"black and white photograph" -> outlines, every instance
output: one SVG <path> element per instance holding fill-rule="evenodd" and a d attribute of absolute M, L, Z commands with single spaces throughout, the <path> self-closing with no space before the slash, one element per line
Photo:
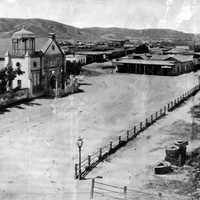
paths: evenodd
<path fill-rule="evenodd" d="M 200 0 L 56 0 L 0 0 L 0 200 L 200 200 Z"/>

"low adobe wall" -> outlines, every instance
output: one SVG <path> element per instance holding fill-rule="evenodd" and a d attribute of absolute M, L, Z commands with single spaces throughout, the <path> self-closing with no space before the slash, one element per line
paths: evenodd
<path fill-rule="evenodd" d="M 8 92 L 1 94 L 0 95 L 0 107 L 8 106 L 14 103 L 17 103 L 18 102 L 29 98 L 29 92 L 27 88 L 23 89 L 21 89 L 17 91 L 13 92 Z"/>

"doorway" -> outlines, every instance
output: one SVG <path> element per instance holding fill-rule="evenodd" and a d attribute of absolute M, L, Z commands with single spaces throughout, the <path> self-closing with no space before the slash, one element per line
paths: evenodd
<path fill-rule="evenodd" d="M 56 77 L 53 75 L 50 80 L 50 85 L 51 89 L 56 89 Z"/>

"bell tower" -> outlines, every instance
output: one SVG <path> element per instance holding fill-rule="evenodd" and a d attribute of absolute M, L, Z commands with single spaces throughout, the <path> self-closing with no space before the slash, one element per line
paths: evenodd
<path fill-rule="evenodd" d="M 12 54 L 13 56 L 17 56 L 21 57 L 25 56 L 27 52 L 30 54 L 34 53 L 35 51 L 35 36 L 33 32 L 27 31 L 24 27 L 19 31 L 15 32 L 12 37 Z"/>

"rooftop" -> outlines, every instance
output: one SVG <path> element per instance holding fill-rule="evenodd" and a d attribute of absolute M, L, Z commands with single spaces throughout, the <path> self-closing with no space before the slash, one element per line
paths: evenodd
<path fill-rule="evenodd" d="M 65 56 L 67 58 L 69 58 L 82 57 L 86 57 L 83 55 L 74 54 L 70 54 Z"/>
<path fill-rule="evenodd" d="M 98 55 L 109 54 L 112 52 L 106 51 L 85 51 L 81 52 L 77 52 L 77 54 L 84 55 Z"/>
<path fill-rule="evenodd" d="M 185 55 L 178 54 L 174 55 L 169 55 L 167 56 L 169 57 L 164 60 L 174 59 L 178 61 L 179 62 L 192 62 L 193 60 L 193 55 Z"/>
<path fill-rule="evenodd" d="M 113 61 L 113 63 L 130 64 L 139 64 L 148 65 L 152 65 L 167 66 L 173 66 L 174 64 L 173 62 L 167 61 L 153 60 L 149 60 L 133 59 L 124 59 L 117 61 Z"/>
<path fill-rule="evenodd" d="M 16 39 L 27 38 L 35 38 L 35 34 L 34 33 L 23 28 L 21 30 L 14 33 L 12 37 L 12 39 Z"/>
<path fill-rule="evenodd" d="M 179 62 L 188 62 L 193 61 L 193 55 L 189 55 L 175 54 L 167 54 L 163 55 L 155 54 L 135 54 L 135 53 L 131 55 L 133 59 L 134 58 L 134 56 L 136 60 L 138 56 L 139 57 L 144 60 L 158 60 L 162 61 L 171 60 Z"/>

